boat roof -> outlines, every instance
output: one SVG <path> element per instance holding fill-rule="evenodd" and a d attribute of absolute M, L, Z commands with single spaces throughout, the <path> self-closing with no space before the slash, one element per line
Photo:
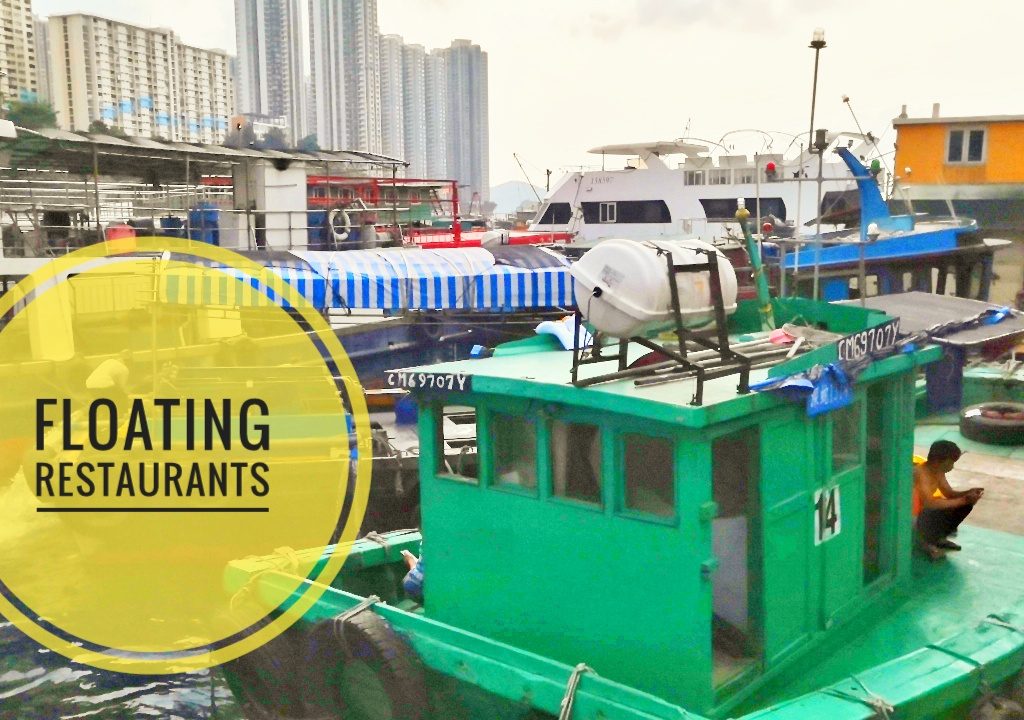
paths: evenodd
<path fill-rule="evenodd" d="M 140 163 L 158 164 L 183 163 L 187 157 L 191 162 L 230 165 L 256 160 L 307 162 L 315 166 L 321 164 L 338 172 L 345 168 L 362 171 L 373 168 L 403 167 L 403 160 L 375 153 L 352 150 L 322 150 L 307 152 L 295 149 L 282 151 L 276 150 L 157 140 L 133 136 L 117 137 L 101 133 L 75 132 L 55 128 L 27 129 L 18 127 L 19 139 L 33 137 L 42 139 L 39 147 L 32 148 L 34 166 L 78 172 L 84 167 L 91 167 L 93 150 L 103 158 L 104 175 L 116 170 L 135 175 L 140 174 Z M 9 140 L 1 145 L 10 146 Z"/>
<path fill-rule="evenodd" d="M 686 142 L 682 140 L 669 140 L 606 145 L 593 148 L 587 151 L 592 154 L 632 156 L 637 155 L 668 155 L 675 154 L 696 155 L 709 152 L 709 148 L 703 145 Z"/>
<path fill-rule="evenodd" d="M 772 393 L 738 393 L 739 375 L 733 375 L 705 380 L 702 405 L 691 405 L 696 388 L 696 379 L 692 377 L 659 384 L 638 386 L 631 377 L 577 388 L 571 382 L 573 351 L 567 351 L 550 335 L 539 336 L 498 346 L 493 357 L 457 361 L 393 371 L 392 383 L 401 386 L 402 375 L 413 380 L 407 388 L 415 392 L 430 393 L 431 378 L 455 376 L 469 379 L 461 386 L 476 394 L 491 394 L 533 399 L 592 409 L 596 412 L 614 412 L 690 427 L 701 427 L 736 418 L 784 403 Z M 922 353 L 896 356 L 875 362 L 860 378 L 867 379 L 909 370 L 938 356 L 938 348 L 931 346 Z M 788 363 L 750 370 L 750 384 L 772 377 L 801 371 L 807 367 L 806 356 L 798 356 Z M 585 379 L 615 370 L 615 362 L 580 365 L 578 378 Z M 631 343 L 628 354 L 630 364 L 649 351 Z"/>
<path fill-rule="evenodd" d="M 1014 312 L 1000 322 L 973 326 L 968 324 L 971 319 L 986 311 L 1001 310 L 1004 306 L 973 299 L 914 291 L 910 292 L 870 297 L 865 300 L 866 306 L 900 318 L 902 329 L 906 332 L 920 332 L 936 326 L 959 322 L 964 323 L 965 329 L 947 334 L 937 341 L 942 344 L 966 347 L 974 347 L 998 340 L 1024 335 L 1024 313 Z"/>

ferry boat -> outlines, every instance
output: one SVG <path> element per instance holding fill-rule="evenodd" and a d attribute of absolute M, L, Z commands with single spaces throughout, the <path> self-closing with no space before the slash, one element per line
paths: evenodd
<path fill-rule="evenodd" d="M 286 635 L 223 668 L 234 692 L 255 717 L 660 719 L 707 718 L 1016 718 L 1024 695 L 1024 539 L 964 527 L 970 541 L 961 556 L 933 564 L 914 555 L 911 511 L 914 379 L 919 368 L 939 359 L 942 350 L 925 337 L 901 342 L 896 319 L 873 309 L 801 299 L 735 300 L 735 280 L 719 252 L 707 246 L 609 242 L 573 270 L 577 294 L 590 298 L 575 321 L 597 331 L 590 344 L 577 332 L 570 351 L 547 335 L 498 346 L 492 357 L 393 371 L 396 384 L 412 391 L 419 409 L 422 528 L 356 541 L 340 575 Z M 225 588 L 272 607 L 286 607 L 283 575 L 311 576 L 337 547 L 234 561 L 226 571 Z M 454 464 L 445 460 L 442 417 L 452 407 L 472 410 L 479 440 L 471 461 Z M 750 351 L 748 343 L 771 342 L 767 316 L 819 344 L 807 354 Z M 402 582 L 406 550 L 423 558 L 422 598 Z M 646 268 L 667 268 L 667 288 L 635 270 L 646 253 Z M 652 334 L 668 326 L 675 344 Z M 636 266 L 610 261 L 638 257 Z"/>
<path fill-rule="evenodd" d="M 601 170 L 582 170 L 568 173 L 557 183 L 541 205 L 529 230 L 540 232 L 569 232 L 577 242 L 590 242 L 610 237 L 640 239 L 679 235 L 709 241 L 726 237 L 737 208 L 737 197 L 744 197 L 747 208 L 758 218 L 772 218 L 776 225 L 806 223 L 818 217 L 818 191 L 819 155 L 808 147 L 798 153 L 768 152 L 753 155 L 732 154 L 719 143 L 677 140 L 599 146 L 588 151 L 603 158 Z M 855 155 L 865 158 L 878 152 L 870 137 L 850 133 L 829 134 L 820 165 L 823 184 L 821 199 L 822 228 L 830 231 L 857 219 L 856 190 L 845 165 L 837 161 L 829 150 L 847 145 Z M 626 158 L 624 167 L 606 168 L 608 161 Z M 795 136 L 788 146 L 795 149 L 797 140 Z"/>

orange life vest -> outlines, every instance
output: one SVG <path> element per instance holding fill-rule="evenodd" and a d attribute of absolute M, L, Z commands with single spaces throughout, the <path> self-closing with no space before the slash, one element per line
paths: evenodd
<path fill-rule="evenodd" d="M 920 494 L 917 489 L 915 482 L 912 493 L 912 516 L 916 518 L 920 513 L 923 508 L 923 501 Z M 914 454 L 913 459 L 913 465 L 921 465 L 926 462 L 926 458 Z M 941 498 L 945 496 L 937 489 L 933 492 L 933 497 Z"/>

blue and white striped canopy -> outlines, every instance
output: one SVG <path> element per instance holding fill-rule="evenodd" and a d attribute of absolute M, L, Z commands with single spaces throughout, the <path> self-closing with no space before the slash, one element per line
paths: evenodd
<path fill-rule="evenodd" d="M 551 253 L 551 267 L 531 269 L 496 264 L 494 255 L 483 248 L 461 248 L 457 249 L 392 249 L 296 253 L 329 281 L 332 307 L 391 310 L 443 310 L 447 309 L 510 310 L 570 306 L 573 300 L 567 260 Z"/>
<path fill-rule="evenodd" d="M 571 279 L 567 260 L 551 252 L 544 267 L 520 267 L 496 262 L 495 255 L 483 248 L 429 249 L 395 249 L 277 253 L 273 257 L 252 252 L 249 257 L 277 274 L 317 309 L 337 308 L 378 309 L 387 311 L 464 309 L 490 311 L 569 307 L 573 304 Z M 196 267 L 195 271 L 182 270 L 179 277 L 171 277 L 166 284 L 165 297 L 173 302 L 215 305 L 266 305 L 275 294 L 260 280 L 226 268 L 212 273 Z"/>

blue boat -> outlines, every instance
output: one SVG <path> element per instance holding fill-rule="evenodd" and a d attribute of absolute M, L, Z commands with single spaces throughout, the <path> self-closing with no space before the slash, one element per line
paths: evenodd
<path fill-rule="evenodd" d="M 812 297 L 817 284 L 821 299 L 831 301 L 912 291 L 932 292 L 943 295 L 950 291 L 956 296 L 982 300 L 988 299 L 993 277 L 993 254 L 1011 242 L 980 237 L 977 224 L 973 219 L 892 214 L 882 197 L 874 174 L 847 148 L 838 148 L 838 152 L 856 181 L 859 198 L 859 224 L 854 228 L 818 235 L 799 235 L 789 238 L 771 238 L 765 253 L 776 283 L 788 294 Z"/>

